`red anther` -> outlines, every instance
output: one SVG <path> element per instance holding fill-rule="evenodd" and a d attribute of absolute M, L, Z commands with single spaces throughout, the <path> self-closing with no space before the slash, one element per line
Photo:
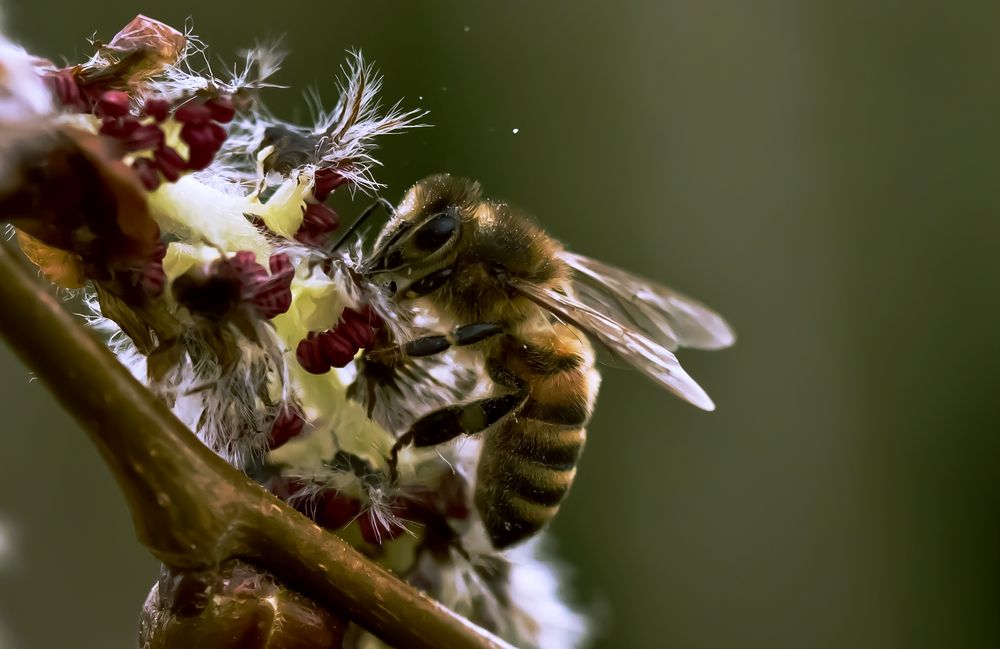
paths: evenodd
<path fill-rule="evenodd" d="M 371 344 L 376 330 L 381 327 L 381 321 L 366 304 L 360 311 L 349 308 L 345 308 L 336 327 L 321 333 L 311 332 L 308 337 L 300 342 L 297 348 L 297 357 L 303 368 L 312 373 L 321 374 L 329 370 L 331 366 L 339 368 L 344 367 L 351 362 L 360 350 Z"/>
<path fill-rule="evenodd" d="M 216 152 L 226 140 L 228 137 L 228 133 L 224 127 L 214 122 L 210 122 L 204 126 L 210 137 L 214 147 Z"/>
<path fill-rule="evenodd" d="M 350 363 L 359 350 L 359 347 L 355 345 L 348 339 L 344 336 L 339 334 L 336 330 L 329 330 L 319 335 L 318 342 L 323 353 L 326 359 L 332 367 L 340 368 L 344 367 Z"/>
<path fill-rule="evenodd" d="M 147 264 L 141 269 L 140 286 L 148 296 L 154 298 L 158 297 L 162 294 L 166 284 L 166 277 L 162 262 L 166 253 L 166 245 L 161 241 L 157 242 L 156 246 Z"/>
<path fill-rule="evenodd" d="M 141 276 L 140 285 L 146 295 L 152 298 L 156 298 L 163 294 L 166 283 L 166 276 L 163 268 L 162 261 L 150 263 Z"/>
<path fill-rule="evenodd" d="M 169 112 L 170 105 L 167 100 L 159 98 L 150 98 L 145 100 L 142 109 L 141 114 L 147 116 L 153 117 L 157 122 L 161 122 L 165 120 Z"/>
<path fill-rule="evenodd" d="M 134 133 L 140 126 L 139 121 L 134 117 L 127 115 L 120 117 L 105 117 L 102 122 L 99 132 L 102 134 L 117 138 L 124 138 Z"/>
<path fill-rule="evenodd" d="M 129 96 L 126 92 L 118 90 L 110 90 L 101 94 L 97 102 L 97 110 L 102 115 L 110 117 L 122 117 L 128 114 L 129 110 Z"/>
<path fill-rule="evenodd" d="M 212 160 L 227 137 L 227 133 L 224 128 L 212 122 L 198 124 L 190 123 L 183 127 L 180 134 L 181 139 L 189 145 L 190 153 L 188 163 L 188 167 L 195 170 L 203 169 L 210 165 Z"/>
<path fill-rule="evenodd" d="M 243 298 L 253 305 L 261 317 L 269 319 L 287 311 L 291 305 L 292 297 L 290 287 L 294 274 L 294 268 L 288 256 L 283 253 L 273 254 L 269 260 L 270 276 L 259 263 L 254 262 L 252 253 L 242 252 L 238 256 L 249 257 L 249 262 L 236 262 L 244 276 L 241 280 L 244 285 Z"/>
<path fill-rule="evenodd" d="M 214 152 L 208 150 L 191 148 L 189 154 L 189 158 L 187 164 L 188 169 L 195 171 L 200 171 L 210 166 L 214 157 Z"/>
<path fill-rule="evenodd" d="M 307 338 L 299 342 L 296 349 L 296 357 L 298 362 L 307 372 L 318 375 L 326 373 L 331 369 L 331 365 L 321 347 L 318 340 L 318 335 L 314 333 L 310 333 Z"/>
<path fill-rule="evenodd" d="M 353 345 L 359 349 L 367 346 L 372 341 L 372 330 L 366 323 L 353 320 L 349 320 L 345 319 L 336 329 L 338 335 L 347 340 Z"/>
<path fill-rule="evenodd" d="M 154 124 L 141 125 L 121 140 L 126 149 L 134 151 L 158 148 L 164 141 L 164 134 L 160 127 Z"/>
<path fill-rule="evenodd" d="M 306 207 L 301 225 L 295 237 L 299 242 L 316 247 L 321 246 L 327 239 L 326 235 L 336 229 L 339 225 L 339 218 L 335 211 L 320 203 L 310 203 Z"/>
<path fill-rule="evenodd" d="M 185 124 L 202 124 L 206 123 L 212 119 L 212 112 L 210 108 L 202 103 L 189 102 L 175 111 L 174 115 L 174 119 Z"/>
<path fill-rule="evenodd" d="M 277 254 L 273 254 L 269 259 L 269 266 L 272 276 L 282 274 L 290 273 L 294 274 L 294 268 L 288 255 L 284 253 L 279 253 Z"/>
<path fill-rule="evenodd" d="M 261 318 L 270 319 L 288 311 L 291 305 L 292 297 L 289 285 L 290 279 L 288 283 L 274 282 L 270 281 L 263 283 L 252 301 Z"/>
<path fill-rule="evenodd" d="M 161 181 L 157 166 L 150 158 L 138 158 L 132 162 L 132 166 L 144 188 L 148 191 L 153 191 L 157 189 L 161 183 Z"/>
<path fill-rule="evenodd" d="M 295 235 L 295 240 L 304 245 L 316 248 L 322 247 L 325 242 L 326 244 L 328 237 L 328 233 L 324 232 L 316 233 L 304 228 L 301 228 Z"/>
<path fill-rule="evenodd" d="M 338 187 L 346 183 L 349 180 L 336 169 L 327 167 L 315 170 L 313 194 L 318 203 L 326 200 L 331 193 Z"/>
<path fill-rule="evenodd" d="M 234 104 L 231 97 L 227 95 L 221 95 L 205 101 L 205 106 L 209 109 L 211 118 L 215 121 L 221 123 L 228 123 L 234 118 L 236 111 Z"/>
<path fill-rule="evenodd" d="M 258 298 L 257 303 L 258 310 L 263 318 L 270 319 L 287 312 L 291 306 L 292 300 L 292 294 L 288 288 L 281 290 L 273 288 Z"/>
<path fill-rule="evenodd" d="M 358 517 L 362 509 L 361 503 L 355 499 L 340 495 L 336 490 L 329 490 L 321 494 L 316 504 L 316 509 L 314 519 L 318 525 L 331 530 L 341 529 Z"/>
<path fill-rule="evenodd" d="M 283 476 L 277 476 L 266 483 L 266 488 L 277 497 L 281 500 L 287 502 L 303 491 L 307 487 L 307 482 L 295 478 L 291 478 Z M 310 508 L 307 507 L 308 499 L 298 499 L 292 506 L 297 510 L 304 513 Z"/>
<path fill-rule="evenodd" d="M 255 254 L 250 251 L 239 251 L 227 260 L 221 260 L 216 263 L 223 264 L 228 263 L 242 286 L 244 294 L 244 299 L 252 299 L 254 290 L 258 284 L 267 279 L 268 275 L 267 270 L 257 262 Z"/>
<path fill-rule="evenodd" d="M 325 205 L 318 203 L 312 203 L 307 205 L 304 213 L 303 226 L 314 232 L 330 232 L 336 229 L 339 225 L 339 217 L 335 211 Z"/>
<path fill-rule="evenodd" d="M 375 315 L 367 305 L 360 311 L 345 307 L 341 315 L 341 321 L 336 328 L 337 333 L 348 340 L 360 349 L 368 346 L 373 340 L 376 327 L 373 323 Z"/>
<path fill-rule="evenodd" d="M 187 162 L 173 148 L 166 146 L 160 146 L 154 153 L 154 160 L 157 166 L 165 178 L 171 182 L 176 182 L 179 178 L 182 172 L 187 169 Z"/>
<path fill-rule="evenodd" d="M 89 104 L 88 99 L 84 96 L 76 79 L 70 70 L 61 70 L 50 73 L 47 77 L 53 92 L 63 107 L 79 111 L 84 111 L 89 109 Z"/>
<path fill-rule="evenodd" d="M 181 139 L 191 147 L 206 148 L 209 143 L 209 139 L 205 130 L 202 124 L 185 124 L 181 131 L 180 135 Z"/>
<path fill-rule="evenodd" d="M 380 545 L 397 538 L 406 532 L 406 528 L 394 521 L 391 522 L 374 515 L 373 510 L 369 509 L 362 514 L 358 519 L 359 526 L 363 539 L 370 544 L 376 545 Z"/>
<path fill-rule="evenodd" d="M 293 402 L 289 402 L 282 405 L 271 427 L 269 437 L 268 450 L 275 450 L 300 434 L 304 430 L 305 420 L 301 408 Z"/>

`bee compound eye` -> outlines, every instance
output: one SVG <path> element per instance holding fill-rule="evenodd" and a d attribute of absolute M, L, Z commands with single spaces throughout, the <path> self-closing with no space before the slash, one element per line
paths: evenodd
<path fill-rule="evenodd" d="M 414 242 L 419 249 L 426 252 L 431 252 L 440 248 L 451 238 L 458 226 L 458 218 L 450 211 L 437 214 L 421 226 L 414 235 Z"/>

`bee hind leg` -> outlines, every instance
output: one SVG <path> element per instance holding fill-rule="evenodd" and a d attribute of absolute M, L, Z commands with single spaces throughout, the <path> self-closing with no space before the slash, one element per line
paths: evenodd
<path fill-rule="evenodd" d="M 398 476 L 398 456 L 400 451 L 411 444 L 418 448 L 434 446 L 451 440 L 463 434 L 470 435 L 483 431 L 523 404 L 527 396 L 525 390 L 515 393 L 485 398 L 465 404 L 445 407 L 431 412 L 417 420 L 393 445 L 388 462 L 391 482 L 396 483 Z"/>

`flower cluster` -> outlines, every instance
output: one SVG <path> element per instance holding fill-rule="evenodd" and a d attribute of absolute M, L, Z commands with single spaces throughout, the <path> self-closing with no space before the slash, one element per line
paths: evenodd
<path fill-rule="evenodd" d="M 395 441 L 416 418 L 434 409 L 477 396 L 479 370 L 456 362 L 450 353 L 403 365 L 392 355 L 402 331 L 433 330 L 427 314 L 391 304 L 356 272 L 360 244 L 332 245 L 341 219 L 326 202 L 338 190 L 366 193 L 379 187 L 371 174 L 375 138 L 416 126 L 421 113 L 379 105 L 380 79 L 358 53 L 350 57 L 337 104 L 306 127 L 277 120 L 260 102 L 280 59 L 272 48 L 256 48 L 226 80 L 194 68 L 203 46 L 195 37 L 140 15 L 82 64 L 59 68 L 4 42 L 0 51 L 0 216 L 14 226 L 21 248 L 50 280 L 65 288 L 83 288 L 96 313 L 90 322 L 106 333 L 119 358 L 214 451 L 325 528 L 336 533 L 460 613 L 523 647 L 574 647 L 583 638 L 583 619 L 560 602 L 556 575 L 531 542 L 502 555 L 490 547 L 471 503 L 478 443 L 472 440 L 438 449 L 407 449 L 400 457 L 397 480 L 389 480 L 386 459 Z M 346 640 L 353 647 L 375 646 L 372 638 L 356 632 Z"/>

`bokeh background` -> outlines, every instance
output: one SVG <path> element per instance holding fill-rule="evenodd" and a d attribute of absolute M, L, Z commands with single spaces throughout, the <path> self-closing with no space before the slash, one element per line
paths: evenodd
<path fill-rule="evenodd" d="M 717 306 L 740 332 L 738 346 L 723 353 L 686 352 L 681 358 L 720 406 L 709 416 L 668 397 L 633 372 L 608 369 L 575 491 L 554 526 L 558 549 L 573 574 L 566 582 L 600 622 L 599 647 L 886 648 L 1000 646 L 1000 212 L 1000 4 L 994 1 L 720 0 L 437 2 L 64 2 L 7 2 L 7 30 L 36 53 L 78 61 L 93 30 L 108 38 L 138 10 L 176 25 L 193 15 L 196 30 L 223 59 L 257 38 L 284 34 L 291 56 L 279 80 L 295 89 L 267 95 L 279 114 L 306 116 L 300 90 L 314 84 L 333 100 L 332 80 L 348 48 L 361 48 L 385 73 L 385 98 L 428 109 L 434 127 L 384 141 L 382 179 L 393 201 L 413 179 L 441 169 L 482 179 L 488 193 L 524 206 L 570 246 L 670 284 Z M 29 373 L 5 348 L 0 354 L 2 452 L 0 463 L 0 647 L 120 649 L 135 646 L 136 613 L 157 568 L 135 541 L 124 505 L 92 446 Z"/>

